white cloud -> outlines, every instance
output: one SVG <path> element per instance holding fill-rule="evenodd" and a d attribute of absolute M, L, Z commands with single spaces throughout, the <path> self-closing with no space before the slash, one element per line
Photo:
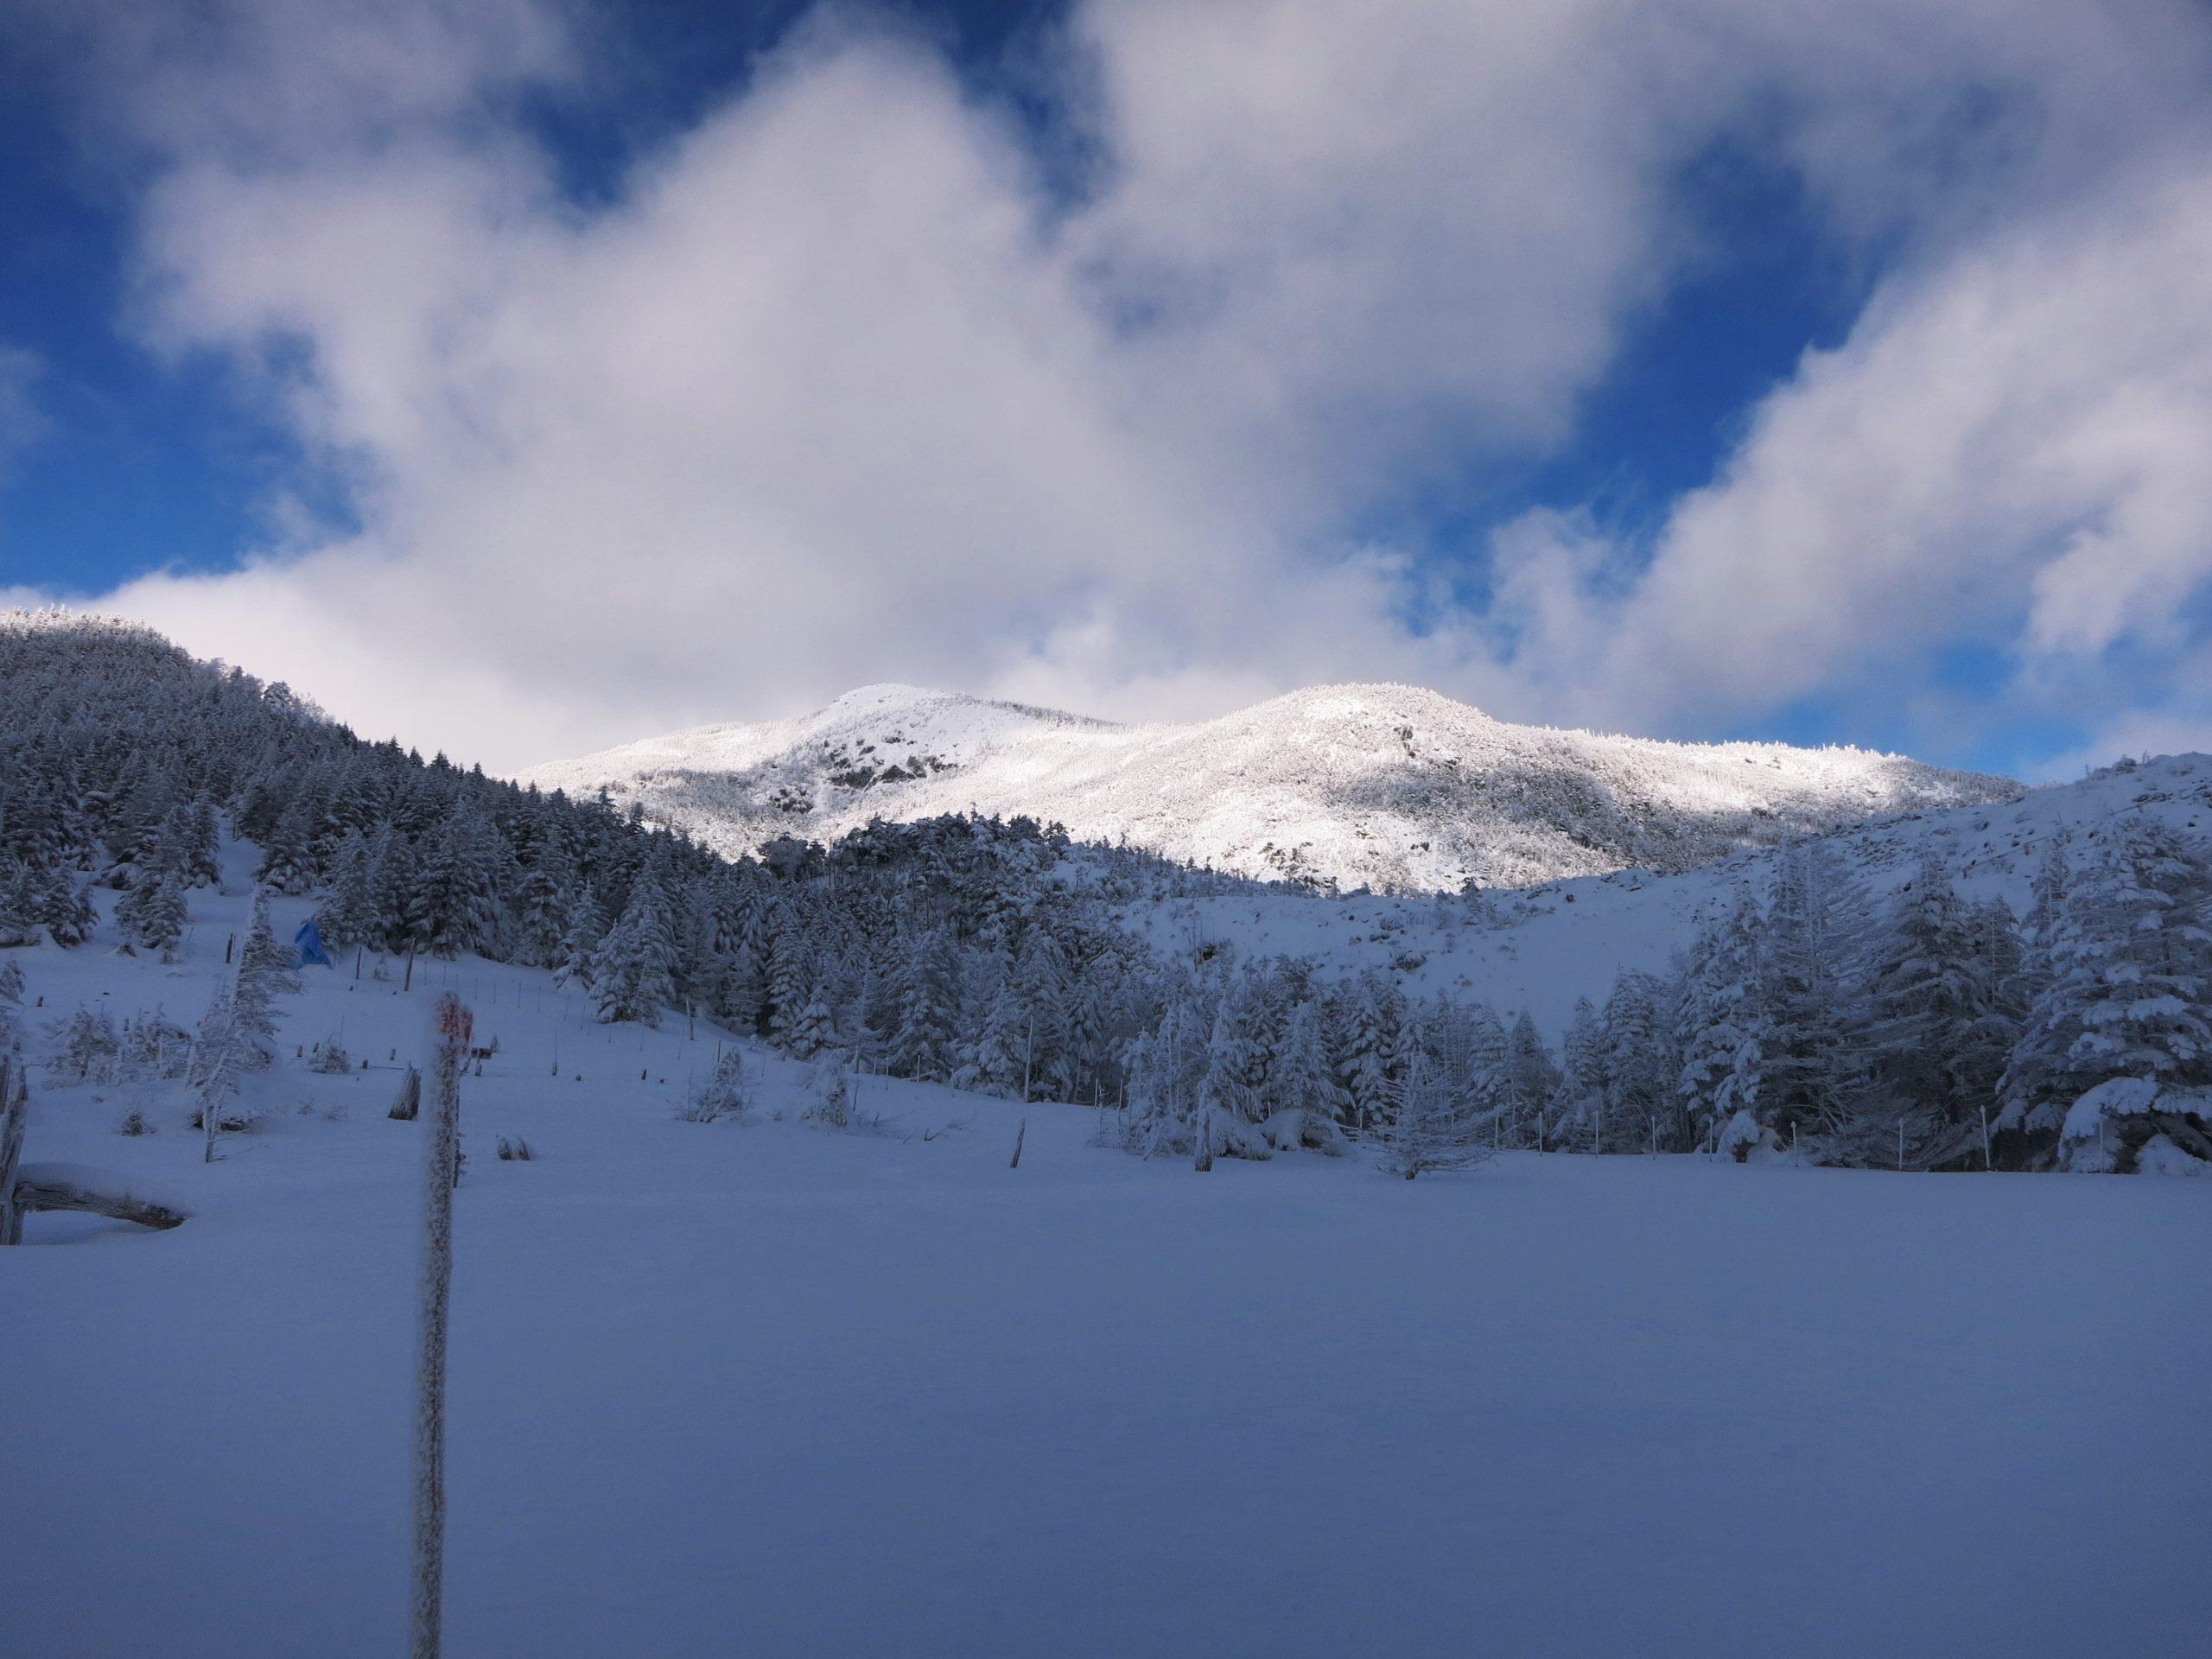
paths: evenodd
<path fill-rule="evenodd" d="M 1835 351 L 1809 354 L 1791 380 L 1764 401 L 1721 477 L 1675 505 L 1644 574 L 1624 592 L 1599 595 L 1581 583 L 1524 667 L 1557 696 L 1603 718 L 1656 702 L 1694 718 L 1855 683 L 1877 699 L 1910 682 L 1910 665 L 1961 640 L 2003 645 L 2013 654 L 2020 698 L 2084 719 L 2156 693 L 2191 643 L 2186 602 L 2212 579 L 2212 345 L 2200 324 L 2212 311 L 2212 197 L 2202 167 L 2177 169 L 2116 199 L 2043 217 L 1879 291 L 1854 334 Z M 2094 671 L 2121 645 L 2132 652 L 2129 671 Z M 1555 583 L 1566 554 L 1543 562 Z"/>
<path fill-rule="evenodd" d="M 138 326 L 162 348 L 238 359 L 354 491 L 359 531 L 265 550 L 239 573 L 146 577 L 108 599 L 194 645 L 290 679 L 364 728 L 512 765 L 685 721 L 789 710 L 872 678 L 933 680 L 1125 714 L 1188 712 L 1329 677 L 1419 678 L 1523 716 L 1592 716 L 1636 727 L 1745 713 L 1930 644 L 1942 630 L 1891 622 L 1897 607 L 2016 630 L 2045 657 L 2133 639 L 2198 582 L 2201 385 L 2190 365 L 2203 189 L 2190 177 L 2102 212 L 2081 206 L 2191 136 L 2209 30 L 2184 8 L 2147 5 L 2122 25 L 2072 3 L 1826 5 L 1403 0 L 1361 9 L 1249 0 L 1090 0 L 1077 9 L 1065 95 L 1104 158 L 1095 195 L 1072 209 L 1048 197 L 1020 129 L 963 89 L 925 42 L 830 15 L 594 210 L 567 202 L 506 105 L 514 86 L 588 73 L 554 12 L 524 4 L 359 0 L 337 14 L 302 2 L 226 7 L 222 26 L 179 48 L 154 7 L 92 32 L 90 58 L 150 165 Z M 1681 169 L 1714 143 L 1765 145 L 1796 168 L 1847 247 L 1897 262 L 1859 328 L 1766 402 L 1726 477 L 1678 505 L 1648 574 L 1574 513 L 1543 515 L 1501 538 L 1491 612 L 1455 609 L 1419 564 L 1347 539 L 1358 509 L 1444 457 L 1555 446 L 1642 313 L 1707 248 L 1683 209 Z"/>

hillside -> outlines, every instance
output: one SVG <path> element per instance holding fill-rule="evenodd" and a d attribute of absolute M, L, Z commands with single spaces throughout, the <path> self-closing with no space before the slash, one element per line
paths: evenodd
<path fill-rule="evenodd" d="M 901 822 L 957 811 L 1059 822 L 1076 840 L 1128 843 L 1180 861 L 1255 877 L 1402 891 L 1520 887 L 1627 868 L 1680 873 L 1742 850 L 1904 812 L 2010 798 L 2018 785 L 1867 751 L 1761 744 L 1685 744 L 1509 725 L 1431 691 L 1389 684 L 1312 688 L 1203 723 L 1123 727 L 1037 709 L 895 684 L 856 690 L 803 720 L 699 728 L 531 770 L 526 780 L 582 797 L 601 791 L 733 856 L 786 835 L 826 842 L 875 817 Z"/>
<path fill-rule="evenodd" d="M 1361 1140 L 1435 1118 L 1496 1145 L 1662 1153 L 1750 1136 L 1816 1162 L 2108 1169 L 2211 1162 L 2202 993 L 2212 892 L 2201 756 L 2119 766 L 2076 784 L 1746 849 L 1669 876 L 1639 868 L 1470 895 L 1340 895 L 1182 867 L 1132 846 L 1072 840 L 1017 816 L 873 823 L 823 847 L 785 836 L 763 858 L 728 860 L 626 814 L 359 741 L 288 692 L 192 659 L 144 631 L 35 617 L 0 627 L 0 945 L 173 950 L 195 893 L 213 881 L 219 824 L 257 849 L 251 876 L 283 898 L 312 899 L 325 941 L 353 954 L 502 960 L 588 989 L 591 1017 L 610 1026 L 706 1019 L 790 1053 L 1001 1096 L 1115 1104 L 1120 1136 L 1141 1150 L 1256 1157 Z M 843 715 L 913 753 L 897 770 L 912 782 L 989 762 L 992 741 L 968 706 L 880 687 Z M 1032 736 L 1053 717 L 995 704 L 988 721 Z M 121 895 L 96 926 L 98 894 Z"/>
<path fill-rule="evenodd" d="M 1192 937 L 1251 956 L 1308 957 L 1332 979 L 1383 971 L 1413 995 L 1444 995 L 1529 1012 L 1548 1035 L 1564 1033 L 1577 998 L 1602 1001 L 1620 973 L 1668 974 L 1673 959 L 1749 893 L 1764 899 L 1774 887 L 1777 853 L 1761 849 L 1672 877 L 1630 870 L 1560 881 L 1466 906 L 1452 899 L 1384 895 L 1323 897 L 1278 892 L 1151 896 L 1116 910 L 1122 923 L 1166 950 Z M 2108 767 L 2082 779 L 2027 790 L 2011 801 L 1903 817 L 1832 837 L 1847 870 L 1880 903 L 1889 903 L 1932 852 L 1967 900 L 1998 900 L 2018 916 L 2030 912 L 2032 880 L 2056 843 L 2083 845 L 2099 831 L 2133 818 L 2152 820 L 2212 861 L 2212 755 L 2190 753 Z"/>

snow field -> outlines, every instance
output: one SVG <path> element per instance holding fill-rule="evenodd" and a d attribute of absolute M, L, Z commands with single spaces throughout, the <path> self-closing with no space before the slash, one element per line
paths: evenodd
<path fill-rule="evenodd" d="M 888 1134 L 830 1135 L 796 1119 L 797 1068 L 763 1055 L 748 1120 L 694 1125 L 672 1112 L 717 1037 L 596 1026 L 542 973 L 467 960 L 355 985 L 350 959 L 284 1001 L 283 1061 L 247 1085 L 263 1122 L 203 1167 L 180 1084 L 36 1088 L 27 1160 L 99 1165 L 191 1209 L 186 1226 L 158 1236 L 76 1217 L 33 1217 L 25 1249 L 0 1254 L 9 1427 L 0 1446 L 0 1597 L 10 1654 L 391 1654 L 405 1630 L 407 1456 L 421 1126 L 383 1116 L 439 988 L 459 989 L 501 1050 L 465 1087 L 452 1351 L 447 1625 L 448 1654 L 2180 1654 L 2205 1639 L 2192 1567 L 2212 1546 L 2212 1425 L 2187 1407 L 2212 1367 L 2201 1261 L 2212 1218 L 2203 1183 L 1737 1168 L 1691 1158 L 1505 1157 L 1478 1173 L 1394 1182 L 1351 1160 L 1148 1164 L 1092 1145 L 1093 1114 L 870 1078 L 861 1105 L 892 1118 Z M 92 947 L 22 951 L 31 1028 L 95 997 L 195 1021 L 245 899 L 196 890 L 188 957 L 173 971 Z M 342 1022 L 359 1071 L 317 1077 L 292 1055 Z M 520 1134 L 535 1160 L 499 1162 L 493 1139 Z M 112 1133 L 134 1104 L 160 1132 Z M 276 900 L 280 938 L 311 906 Z"/>

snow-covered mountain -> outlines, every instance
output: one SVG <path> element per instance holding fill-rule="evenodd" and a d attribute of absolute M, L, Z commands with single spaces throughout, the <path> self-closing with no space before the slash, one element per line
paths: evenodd
<path fill-rule="evenodd" d="M 1578 997 L 1602 1002 L 1620 972 L 1669 973 L 1673 957 L 1750 893 L 1763 899 L 1773 890 L 1777 853 L 1751 849 L 1678 876 L 1653 876 L 1637 869 L 1560 880 L 1476 904 L 1402 895 L 1324 898 L 1294 893 L 1253 892 L 1191 896 L 1164 893 L 1120 906 L 1116 919 L 1160 950 L 1228 944 L 1242 957 L 1296 957 L 1313 961 L 1326 978 L 1382 971 L 1414 996 L 1446 995 L 1529 1011 L 1547 1034 L 1563 1033 Z M 1911 879 L 1924 855 L 1935 854 L 1966 899 L 2002 899 L 2016 915 L 2029 913 L 2033 879 L 2053 848 L 2070 842 L 2078 848 L 2129 817 L 2153 819 L 2203 856 L 2212 857 L 2212 754 L 2187 753 L 2121 763 L 2076 780 L 2026 790 L 2006 802 L 1907 815 L 1839 834 L 1834 843 L 1849 873 L 1885 907 Z"/>
<path fill-rule="evenodd" d="M 1395 890 L 1514 887 L 1632 868 L 1680 873 L 1745 849 L 1900 813 L 2012 798 L 2017 784 L 1853 748 L 1804 749 L 1770 744 L 1694 745 L 1510 725 L 1427 690 L 1389 684 L 1313 687 L 1203 723 L 1125 726 L 969 696 L 886 684 L 862 688 L 798 721 L 709 726 L 533 769 L 526 780 L 586 795 L 601 790 L 728 855 L 747 853 L 782 835 L 827 841 L 876 817 L 898 822 L 959 811 L 1059 822 L 1077 839 L 1130 843 L 1170 858 L 1255 877 L 1294 877 Z"/>

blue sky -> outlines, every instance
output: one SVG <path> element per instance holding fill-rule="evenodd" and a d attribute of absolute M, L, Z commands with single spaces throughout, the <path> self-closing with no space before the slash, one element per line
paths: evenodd
<path fill-rule="evenodd" d="M 864 680 L 909 678 L 1136 717 L 1202 715 L 1315 679 L 1415 680 L 1515 718 L 1683 736 L 1857 742 L 2033 776 L 2143 748 L 2212 746 L 2212 22 L 2195 5 L 1808 3 L 1784 23 L 1750 0 L 1696 0 L 1663 14 L 1588 0 L 1505 6 L 1389 0 L 1352 13 L 1294 0 L 1073 0 L 1057 5 L 556 5 L 533 0 L 229 0 L 85 9 L 0 0 L 0 588 L 143 614 L 190 645 L 289 679 L 360 727 L 510 766 L 683 723 L 796 712 Z"/>

